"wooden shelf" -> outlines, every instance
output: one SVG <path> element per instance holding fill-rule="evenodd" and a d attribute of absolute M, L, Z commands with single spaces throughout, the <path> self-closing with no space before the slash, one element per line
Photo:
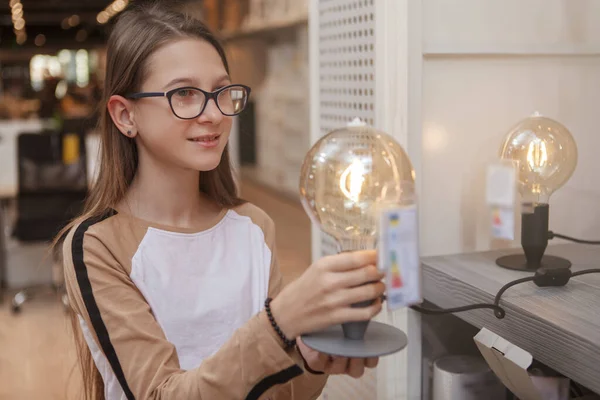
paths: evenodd
<path fill-rule="evenodd" d="M 600 298 L 600 274 L 588 274 L 572 278 L 565 287 L 538 287 L 532 282 L 521 283 L 508 289 L 503 295 L 500 304 L 506 311 L 505 319 L 497 319 L 491 309 L 485 309 L 458 313 L 454 315 L 479 328 L 485 327 L 532 354 L 535 359 L 594 391 L 600 393 Z M 533 274 L 525 272 L 513 271 L 499 267 L 494 263 L 498 256 L 517 253 L 521 249 L 513 249 L 446 256 L 426 257 L 422 258 L 423 294 L 425 299 L 444 308 L 460 306 L 476 303 L 493 303 L 497 291 L 507 282 Z M 597 268 L 600 260 L 600 246 L 590 246 L 574 244 L 561 244 L 548 247 L 547 254 L 565 257 L 573 263 L 572 271 Z"/>
<path fill-rule="evenodd" d="M 305 25 L 308 23 L 308 14 L 304 14 L 277 21 L 269 22 L 265 25 L 245 27 L 238 30 L 229 32 L 225 31 L 221 32 L 219 36 L 223 42 L 228 42 L 240 39 L 258 37 L 271 35 L 279 33 Z"/>

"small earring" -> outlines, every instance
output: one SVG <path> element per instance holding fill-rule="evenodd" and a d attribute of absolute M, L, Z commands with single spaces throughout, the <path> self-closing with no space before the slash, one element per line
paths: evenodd
<path fill-rule="evenodd" d="M 132 135 L 132 131 L 130 130 L 128 130 L 127 133 L 128 136 L 131 136 Z"/>

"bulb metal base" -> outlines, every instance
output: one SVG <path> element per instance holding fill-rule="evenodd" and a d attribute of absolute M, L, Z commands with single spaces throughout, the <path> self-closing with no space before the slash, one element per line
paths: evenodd
<path fill-rule="evenodd" d="M 571 268 L 571 263 L 569 260 L 559 257 L 544 254 L 548 243 L 549 209 L 549 204 L 536 204 L 534 205 L 527 205 L 529 211 L 522 213 L 521 242 L 524 254 L 509 255 L 501 257 L 496 260 L 496 264 L 502 267 L 514 270 L 529 271 L 534 271 L 540 268 Z"/>
<path fill-rule="evenodd" d="M 369 325 L 362 339 L 356 340 L 347 337 L 341 325 L 336 325 L 322 331 L 301 336 L 302 342 L 312 349 L 328 355 L 343 357 L 360 358 L 379 357 L 392 354 L 401 351 L 407 346 L 408 342 L 407 336 L 404 332 L 393 326 L 374 321 L 370 321 Z"/>
<path fill-rule="evenodd" d="M 366 321 L 359 321 L 344 323 L 342 325 L 343 332 L 345 337 L 349 339 L 356 340 L 363 340 L 365 334 L 369 325 L 370 320 Z M 357 303 L 350 305 L 354 308 L 358 308 L 367 307 L 373 304 L 375 300 L 370 300 Z"/>
<path fill-rule="evenodd" d="M 544 255 L 538 264 L 529 264 L 525 255 L 523 254 L 517 254 L 513 255 L 509 255 L 501 257 L 496 260 L 497 265 L 508 269 L 533 272 L 540 268 L 570 268 L 572 264 L 569 260 L 560 257 L 548 255 Z"/>

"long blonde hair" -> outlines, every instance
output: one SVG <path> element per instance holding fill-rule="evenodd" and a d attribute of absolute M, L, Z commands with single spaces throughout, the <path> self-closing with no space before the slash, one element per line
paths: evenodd
<path fill-rule="evenodd" d="M 218 52 L 228 73 L 229 69 L 225 53 L 221 45 L 205 25 L 196 19 L 160 5 L 147 3 L 132 6 L 123 12 L 117 19 L 108 40 L 107 51 L 106 74 L 98 127 L 101 134 L 101 153 L 98 176 L 88 196 L 81 216 L 65 227 L 58 235 L 54 245 L 57 246 L 61 238 L 80 221 L 105 214 L 123 199 L 136 173 L 138 164 L 138 154 L 135 140 L 126 137 L 119 131 L 113 122 L 106 106 L 108 99 L 113 95 L 123 95 L 140 90 L 142 83 L 147 75 L 147 60 L 157 49 L 169 42 L 179 38 L 189 37 L 202 39 L 211 44 Z M 242 199 L 238 197 L 237 190 L 231 167 L 227 145 L 220 163 L 214 170 L 200 173 L 199 190 L 223 207 L 230 208 L 243 203 Z M 91 354 L 83 338 L 76 315 L 71 311 L 71 317 L 85 392 L 85 399 L 100 400 L 104 398 L 102 379 L 92 359 Z"/>

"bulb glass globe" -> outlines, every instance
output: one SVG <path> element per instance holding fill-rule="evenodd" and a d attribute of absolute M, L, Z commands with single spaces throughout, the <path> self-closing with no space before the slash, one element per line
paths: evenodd
<path fill-rule="evenodd" d="M 409 158 L 403 149 L 391 136 L 366 125 L 350 126 L 332 131 L 316 142 L 307 154 L 301 169 L 300 190 L 302 204 L 313 222 L 324 232 L 336 239 L 340 251 L 344 251 L 375 248 L 378 233 L 380 213 L 385 207 L 414 204 L 415 200 L 414 186 L 415 174 Z"/>
<path fill-rule="evenodd" d="M 299 190 L 303 207 L 315 225 L 337 241 L 339 252 L 376 248 L 382 210 L 407 206 L 415 206 L 414 170 L 407 155 L 399 144 L 390 136 L 356 120 L 351 125 L 328 133 L 316 142 L 306 155 L 301 169 Z M 313 349 L 327 354 L 357 358 L 377 357 L 399 351 L 407 345 L 407 337 L 400 329 L 374 321 L 354 321 L 303 336 L 304 343 Z M 373 299 L 353 304 L 352 307 L 365 307 L 377 300 Z"/>
<path fill-rule="evenodd" d="M 578 155 L 577 147 L 573 137 L 567 128 L 555 120 L 535 114 L 521 121 L 510 130 L 501 148 L 500 155 L 502 159 L 513 160 L 518 172 L 518 187 L 524 203 L 531 204 L 548 204 L 550 195 L 565 184 L 574 172 L 577 163 Z"/>

